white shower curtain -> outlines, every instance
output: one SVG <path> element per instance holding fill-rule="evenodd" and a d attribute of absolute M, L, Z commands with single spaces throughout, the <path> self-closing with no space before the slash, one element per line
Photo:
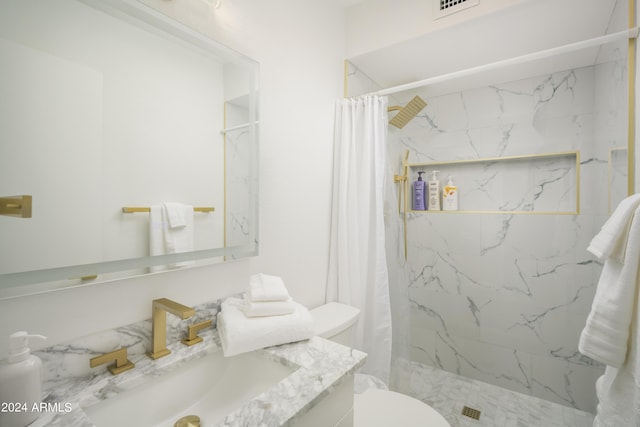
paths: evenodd
<path fill-rule="evenodd" d="M 333 197 L 327 302 L 335 301 L 354 306 L 362 311 L 356 328 L 355 347 L 367 353 L 368 358 L 362 372 L 376 376 L 388 384 L 390 371 L 392 336 L 388 273 L 385 252 L 384 197 L 386 173 L 387 97 L 368 96 L 355 99 L 337 100 L 335 119 Z"/>

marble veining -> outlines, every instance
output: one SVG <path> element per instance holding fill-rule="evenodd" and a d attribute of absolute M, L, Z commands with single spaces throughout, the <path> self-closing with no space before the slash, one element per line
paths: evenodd
<path fill-rule="evenodd" d="M 216 329 L 203 330 L 199 335 L 205 339 L 203 343 L 190 347 L 182 345 L 178 340 L 186 328 L 186 321 L 173 321 L 167 316 L 167 341 L 172 354 L 154 361 L 144 354 L 149 348 L 150 320 L 99 333 L 76 340 L 66 345 L 56 345 L 35 353 L 43 360 L 45 403 L 58 404 L 65 410 L 44 413 L 33 423 L 32 427 L 49 426 L 80 427 L 94 426 L 82 409 L 117 395 L 150 379 L 178 368 L 184 364 L 212 353 L 222 351 Z M 290 375 L 228 415 L 216 426 L 223 427 L 255 425 L 267 426 L 289 426 L 306 413 L 364 364 L 366 354 L 319 337 L 314 337 L 309 340 L 262 349 L 255 352 L 260 356 L 295 369 Z M 137 365 L 134 369 L 117 376 L 110 375 L 104 366 L 88 370 L 89 358 L 122 346 L 129 347 L 129 359 Z M 216 317 L 221 300 L 197 306 L 193 322 Z M 71 410 L 67 410 L 64 404 L 70 404 Z"/>
<path fill-rule="evenodd" d="M 593 415 L 589 413 L 534 397 L 504 389 L 490 384 L 464 377 L 413 361 L 408 368 L 410 372 L 410 395 L 432 406 L 454 427 L 591 427 L 593 423 Z M 482 411 L 478 421 L 462 415 L 462 409 L 465 405 Z"/>
<path fill-rule="evenodd" d="M 595 380 L 605 371 L 602 365 L 578 353 L 578 339 L 591 306 L 602 264 L 586 251 L 589 242 L 619 202 L 627 195 L 627 89 L 626 40 L 601 46 L 595 65 L 573 69 L 559 69 L 537 76 L 515 76 L 509 81 L 499 72 L 493 82 L 475 85 L 466 79 L 395 94 L 405 103 L 418 94 L 429 105 L 401 130 L 390 127 L 387 148 L 394 174 L 402 174 L 402 160 L 409 149 L 409 163 L 430 163 L 498 157 L 579 151 L 580 177 L 577 181 L 574 159 L 517 165 L 521 175 L 511 174 L 512 170 L 497 170 L 491 161 L 466 175 L 437 165 L 443 185 L 449 173 L 455 176 L 461 206 L 480 206 L 498 210 L 523 210 L 528 214 L 497 213 L 408 213 L 406 229 L 410 275 L 408 279 L 411 361 L 445 375 L 462 375 L 449 390 L 430 372 L 424 382 L 433 387 L 429 403 L 444 414 L 456 408 L 448 420 L 454 426 L 590 426 L 593 418 L 581 411 L 596 412 Z M 460 403 L 455 398 L 463 394 L 480 403 L 485 414 L 480 422 L 459 416 Z M 349 96 L 359 95 L 356 88 L 376 86 L 362 71 L 349 69 Z M 520 393 L 504 412 L 501 404 L 507 393 Z M 499 386 L 497 395 L 487 394 L 487 388 L 474 386 L 479 382 Z M 535 401 L 541 407 L 530 414 L 522 408 Z M 417 167 L 408 175 L 409 183 L 417 179 Z M 620 12 L 611 21 L 625 22 Z M 617 11 L 627 10 L 621 1 Z M 549 210 L 548 215 L 529 214 Z"/>
<path fill-rule="evenodd" d="M 456 214 L 411 212 L 407 216 L 408 264 L 411 272 L 408 284 L 411 317 L 410 346 L 413 361 L 577 409 L 595 411 L 595 381 L 604 367 L 579 354 L 577 347 L 579 335 L 589 311 L 602 265 L 585 250 L 589 242 L 626 191 L 625 106 L 626 80 L 623 57 L 614 48 L 609 62 L 434 96 L 425 87 L 402 95 L 407 98 L 419 94 L 429 105 L 402 130 L 389 129 L 388 154 L 398 166 L 409 149 L 409 163 L 429 163 L 579 151 L 579 175 L 574 155 L 566 154 L 527 160 L 469 163 L 452 166 L 446 164 L 410 170 L 409 182 L 416 180 L 416 171 L 439 169 L 442 184 L 450 173 L 459 189 L 459 208 L 473 213 Z"/>

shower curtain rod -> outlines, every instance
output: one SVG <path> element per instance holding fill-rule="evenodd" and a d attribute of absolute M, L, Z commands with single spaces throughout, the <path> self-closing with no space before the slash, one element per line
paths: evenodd
<path fill-rule="evenodd" d="M 370 94 L 379 96 L 388 95 L 408 90 L 426 86 L 462 77 L 511 65 L 515 65 L 560 54 L 597 46 L 622 39 L 634 39 L 638 37 L 639 27 L 634 27 L 626 30 L 553 48 L 536 52 L 466 69 L 409 83 L 400 85 L 374 92 Z"/>

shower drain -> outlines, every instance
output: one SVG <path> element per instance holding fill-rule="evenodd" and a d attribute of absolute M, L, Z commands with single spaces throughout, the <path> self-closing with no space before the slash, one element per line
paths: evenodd
<path fill-rule="evenodd" d="M 464 406 L 462 410 L 462 415 L 477 420 L 479 420 L 481 413 L 479 410 L 466 406 Z"/>

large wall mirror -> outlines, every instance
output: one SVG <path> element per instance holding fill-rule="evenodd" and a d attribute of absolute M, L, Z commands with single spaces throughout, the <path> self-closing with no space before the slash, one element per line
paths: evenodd
<path fill-rule="evenodd" d="M 21 195 L 32 196 L 31 219 L 0 214 L 0 298 L 71 286 L 91 284 L 166 269 L 183 268 L 255 255 L 257 251 L 257 225 L 258 63 L 134 0 L 24 0 L 0 2 L 0 198 Z M 167 250 L 167 235 L 179 249 Z M 179 221 L 166 225 L 177 216 Z"/>

